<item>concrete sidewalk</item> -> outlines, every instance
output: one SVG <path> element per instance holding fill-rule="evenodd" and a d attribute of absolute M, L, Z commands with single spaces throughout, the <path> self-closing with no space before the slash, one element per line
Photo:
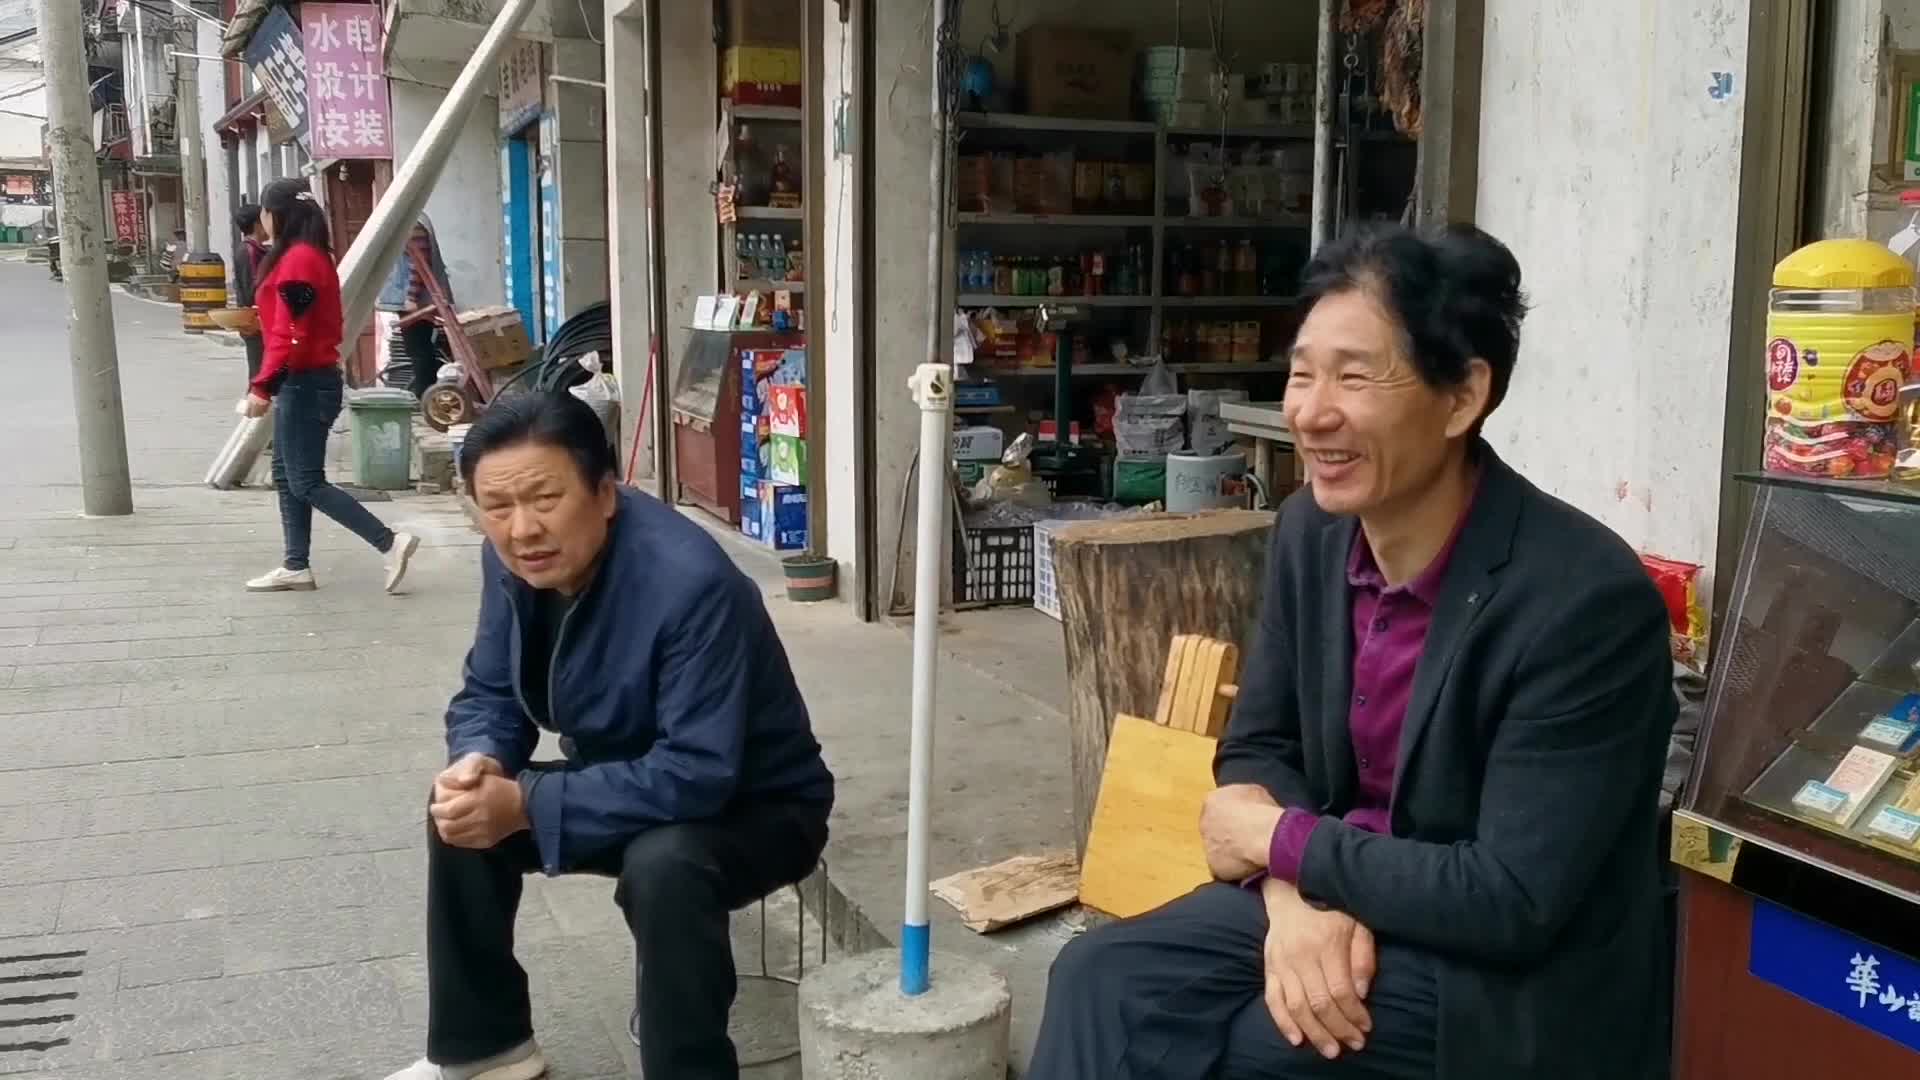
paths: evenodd
<path fill-rule="evenodd" d="M 0 415 L 0 795 L 0 975 L 36 975 L 35 994 L 75 995 L 0 1008 L 0 1020 L 54 1020 L 0 1029 L 0 1071 L 80 1080 L 202 1078 L 377 1078 L 418 1055 L 424 1022 L 422 801 L 427 777 L 441 760 L 441 712 L 455 684 L 477 604 L 477 540 L 452 498 L 404 496 L 370 505 L 383 518 L 427 537 L 403 597 L 381 594 L 379 558 L 324 518 L 316 528 L 317 593 L 248 596 L 240 582 L 277 561 L 280 535 L 270 492 L 210 492 L 199 483 L 245 379 L 241 354 L 179 333 L 177 308 L 116 298 L 138 513 L 126 519 L 81 519 L 59 293 L 42 268 L 0 264 L 0 291 L 21 300 L 3 361 L 14 391 Z M 849 947 L 892 937 L 901 905 L 910 647 L 896 629 L 855 623 L 842 607 L 789 605 L 774 563 L 733 539 L 738 558 L 764 585 L 841 786 L 828 860 L 836 895 L 863 911 L 830 920 Z M 943 680 L 933 872 L 938 875 L 1069 842 L 1065 723 L 981 673 L 949 663 Z M 523 911 L 519 945 L 535 985 L 536 1019 L 559 1078 L 582 1080 L 638 1075 L 623 1029 L 631 1000 L 631 947 L 603 881 L 533 881 Z M 936 902 L 936 944 L 1008 967 L 1016 989 L 1016 1043 L 1029 1042 L 1046 959 L 1068 931 L 1058 922 L 985 940 L 965 930 Z M 764 939 L 753 911 L 735 924 L 742 971 L 757 970 L 763 942 L 776 969 L 792 971 L 803 932 L 814 964 L 821 946 L 788 892 L 774 899 Z M 747 987 L 738 1017 L 759 1038 L 773 1029 L 759 1019 L 792 1009 L 777 988 Z"/>

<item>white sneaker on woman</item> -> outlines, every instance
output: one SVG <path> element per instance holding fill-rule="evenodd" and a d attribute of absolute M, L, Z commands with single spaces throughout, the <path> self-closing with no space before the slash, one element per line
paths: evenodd
<path fill-rule="evenodd" d="M 290 570 L 280 566 L 269 573 L 250 580 L 246 583 L 246 590 L 250 592 L 312 591 L 317 587 L 312 569 Z"/>
<path fill-rule="evenodd" d="M 390 594 L 395 592 L 405 576 L 411 558 L 420 545 L 420 537 L 403 531 L 394 533 L 393 544 L 386 557 L 386 570 L 385 591 Z"/>
<path fill-rule="evenodd" d="M 530 1039 L 518 1047 L 480 1062 L 457 1066 L 436 1065 L 424 1059 L 390 1076 L 386 1080 L 536 1080 L 547 1075 L 548 1066 L 536 1043 Z"/>

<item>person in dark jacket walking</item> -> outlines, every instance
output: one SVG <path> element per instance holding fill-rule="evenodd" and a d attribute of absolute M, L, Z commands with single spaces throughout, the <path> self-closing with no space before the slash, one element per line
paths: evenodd
<path fill-rule="evenodd" d="M 1663 1075 L 1669 963 L 1657 842 L 1664 763 L 1676 712 L 1665 607 L 1631 547 L 1597 521 L 1540 491 L 1500 459 L 1479 432 L 1510 384 L 1524 309 L 1519 264 L 1501 243 L 1467 225 L 1428 236 L 1400 228 L 1361 230 L 1320 250 L 1304 272 L 1303 321 L 1292 348 L 1284 408 L 1310 480 L 1281 506 L 1271 535 L 1262 607 L 1197 831 L 1215 881 L 1140 917 L 1099 928 L 1069 943 L 1054 962 L 1030 1076 L 1037 1080 L 1645 1080 Z"/>
<path fill-rule="evenodd" d="M 449 766 L 434 779 L 428 832 L 426 1057 L 388 1080 L 533 1080 L 547 1068 L 532 1031 L 526 974 L 512 954 L 516 910 L 525 873 L 610 875 L 636 947 L 638 1004 L 631 1024 L 646 1075 L 685 1080 L 734 1080 L 739 1068 L 726 1026 L 736 986 L 728 913 L 812 873 L 824 848 L 835 786 L 778 636 L 757 588 L 704 530 L 656 499 L 618 484 L 616 455 L 593 409 L 569 394 L 526 393 L 495 401 L 466 434 L 459 464 L 486 534 L 478 627 L 446 719 Z M 564 763 L 533 761 L 541 733 L 558 735 Z"/>
<path fill-rule="evenodd" d="M 338 354 L 343 335 L 342 301 L 326 217 L 304 181 L 290 178 L 269 184 L 262 197 L 262 220 L 274 246 L 260 267 L 255 296 L 264 342 L 263 364 L 241 406 L 247 416 L 257 418 L 274 412 L 272 471 L 278 495 L 284 542 L 283 565 L 246 583 L 251 592 L 309 591 L 317 587 L 309 562 L 313 510 L 318 509 L 386 556 L 385 590 L 396 591 L 420 542 L 416 535 L 391 530 L 351 496 L 327 482 L 324 471 L 327 441 L 344 402 L 344 378 Z"/>
<path fill-rule="evenodd" d="M 233 221 L 242 238 L 243 248 L 234 261 L 235 294 L 241 304 L 253 305 L 260 267 L 268 254 L 267 241 L 268 237 L 258 204 L 246 203 L 236 212 Z M 258 377 L 264 354 L 264 339 L 256 326 L 255 332 L 241 334 L 247 358 L 249 382 Z"/>
<path fill-rule="evenodd" d="M 406 246 L 391 268 L 376 302 L 376 309 L 397 314 L 410 369 L 409 391 L 422 400 L 438 379 L 442 361 L 437 342 L 439 323 L 431 296 L 428 279 L 416 272 L 414 254 L 422 256 L 432 272 L 433 279 L 451 303 L 452 290 L 447 271 L 430 219 L 423 213 L 411 232 Z"/>

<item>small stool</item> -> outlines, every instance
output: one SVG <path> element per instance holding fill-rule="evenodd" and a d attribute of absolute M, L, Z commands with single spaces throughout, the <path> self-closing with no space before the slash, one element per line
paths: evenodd
<path fill-rule="evenodd" d="M 793 891 L 797 910 L 796 925 L 796 975 L 790 976 L 774 972 L 769 957 L 767 896 L 757 902 L 759 925 L 759 969 L 737 974 L 739 988 L 733 1006 L 737 1014 L 744 999 L 755 998 L 751 1007 L 764 1008 L 770 1016 L 775 1012 L 792 1015 L 794 1022 L 792 1031 L 780 1030 L 775 1038 L 743 1039 L 742 1033 L 730 1029 L 729 1034 L 740 1054 L 739 1065 L 743 1068 L 766 1066 L 793 1059 L 800 1054 L 798 1035 L 798 987 L 805 974 L 807 937 L 805 930 L 806 907 L 802 889 L 805 879 L 787 886 Z M 629 1038 L 636 1047 L 640 1045 L 637 1005 L 630 1015 Z M 820 941 L 823 962 L 828 950 L 828 937 L 824 908 L 824 883 Z M 823 859 L 815 872 L 824 881 L 826 865 Z M 749 986 L 761 988 L 755 993 L 749 994 Z"/>

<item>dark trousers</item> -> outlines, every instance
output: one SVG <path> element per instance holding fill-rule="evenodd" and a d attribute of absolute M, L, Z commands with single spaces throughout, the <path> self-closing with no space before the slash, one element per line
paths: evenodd
<path fill-rule="evenodd" d="M 815 805 L 761 804 L 738 807 L 719 820 L 649 827 L 617 850 L 570 870 L 617 877 L 613 900 L 623 911 L 635 942 L 641 1062 L 645 1076 L 684 1080 L 733 1080 L 739 1075 L 736 1053 L 727 1033 L 728 1016 L 736 991 L 729 913 L 811 874 L 825 845 L 827 810 Z M 533 1035 L 526 973 L 513 954 L 515 918 L 526 874 L 539 870 L 539 858 L 530 833 L 522 832 L 485 851 L 445 845 L 430 822 L 428 884 L 429 1060 L 444 1065 L 470 1063 L 511 1049 Z"/>
<path fill-rule="evenodd" d="M 411 373 L 410 389 L 416 398 L 424 398 L 425 393 L 437 381 L 441 360 L 436 341 L 436 323 L 429 318 L 404 327 L 402 333 Z"/>
<path fill-rule="evenodd" d="M 309 567 L 312 513 L 316 508 L 383 553 L 392 549 L 393 532 L 351 496 L 327 482 L 324 471 L 328 438 L 343 405 L 343 376 L 336 367 L 288 374 L 275 396 L 272 476 L 278 494 L 284 541 L 284 568 L 299 571 Z"/>
<path fill-rule="evenodd" d="M 1366 1001 L 1374 1025 L 1364 1048 L 1328 1061 L 1309 1044 L 1293 1048 L 1278 1031 L 1265 1002 L 1263 949 L 1269 921 L 1258 893 L 1214 883 L 1137 918 L 1101 927 L 1069 942 L 1052 966 L 1038 1043 L 1029 1076 L 1034 1080 L 1398 1080 L 1431 1080 L 1435 1066 L 1437 1000 L 1434 959 L 1424 953 L 1384 942 L 1378 944 L 1377 971 Z"/>
<path fill-rule="evenodd" d="M 248 369 L 248 379 L 249 385 L 257 378 L 262 364 L 264 352 L 264 338 L 258 335 L 242 335 Z"/>

